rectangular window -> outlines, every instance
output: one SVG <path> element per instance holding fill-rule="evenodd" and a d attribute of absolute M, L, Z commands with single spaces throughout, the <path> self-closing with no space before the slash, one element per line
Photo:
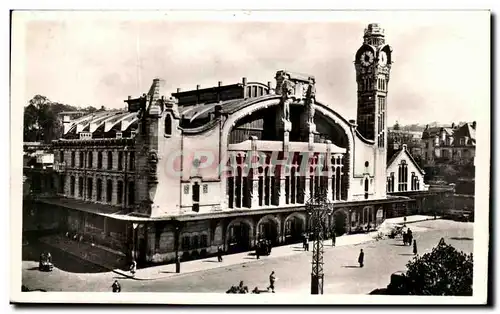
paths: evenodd
<path fill-rule="evenodd" d="M 74 151 L 72 152 L 71 153 L 71 167 L 73 167 L 74 169 L 76 161 L 74 160 L 76 160 L 76 156 Z"/>
<path fill-rule="evenodd" d="M 193 206 L 192 210 L 196 212 L 199 212 L 200 191 L 200 186 L 196 181 L 193 186 L 192 201 L 193 199 Z"/>
<path fill-rule="evenodd" d="M 62 150 L 61 149 L 59 159 L 60 163 L 63 163 L 64 161 L 64 151 Z"/>

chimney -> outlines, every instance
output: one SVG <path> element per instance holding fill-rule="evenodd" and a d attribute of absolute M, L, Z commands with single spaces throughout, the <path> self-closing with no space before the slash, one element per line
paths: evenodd
<path fill-rule="evenodd" d="M 456 128 L 455 127 L 455 123 L 453 122 L 451 126 L 452 129 Z"/>
<path fill-rule="evenodd" d="M 242 84 L 245 86 L 247 83 L 247 79 L 248 78 L 244 77 L 242 79 Z"/>
<path fill-rule="evenodd" d="M 199 90 L 200 89 L 200 85 L 196 85 L 196 89 Z"/>
<path fill-rule="evenodd" d="M 177 88 L 176 91 L 178 93 L 182 92 L 181 91 L 181 88 Z"/>
<path fill-rule="evenodd" d="M 271 94 L 272 89 L 271 85 L 271 81 L 269 81 L 267 82 L 268 90 L 268 94 Z"/>
<path fill-rule="evenodd" d="M 220 81 L 218 83 L 218 87 L 221 87 L 223 83 L 224 82 Z"/>
<path fill-rule="evenodd" d="M 476 129 L 476 121 L 473 121 L 472 126 L 473 129 Z"/>
<path fill-rule="evenodd" d="M 132 98 L 129 94 L 128 99 L 129 100 L 133 99 Z"/>

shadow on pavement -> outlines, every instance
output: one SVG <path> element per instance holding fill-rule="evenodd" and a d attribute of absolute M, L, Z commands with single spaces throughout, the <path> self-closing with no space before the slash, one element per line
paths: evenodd
<path fill-rule="evenodd" d="M 463 240 L 472 241 L 473 239 L 474 238 L 464 237 L 452 237 L 449 239 L 454 240 Z"/>
<path fill-rule="evenodd" d="M 405 253 L 401 254 L 398 255 L 402 256 L 413 256 L 416 254 L 410 253 Z"/>
<path fill-rule="evenodd" d="M 212 260 L 204 260 L 201 262 L 208 263 L 208 262 L 211 263 L 220 263 L 218 261 Z"/>
<path fill-rule="evenodd" d="M 390 244 L 393 246 L 407 246 L 409 245 L 399 244 Z"/>
<path fill-rule="evenodd" d="M 29 244 L 22 247 L 22 261 L 30 261 L 39 262 L 40 254 L 43 252 L 50 252 L 52 256 L 52 261 L 55 267 L 66 272 L 79 273 L 100 273 L 109 272 L 109 270 L 76 257 L 57 248 L 38 242 L 30 241 Z M 38 269 L 38 267 L 34 267 L 30 270 Z"/>
<path fill-rule="evenodd" d="M 344 268 L 361 268 L 358 266 L 348 265 L 346 266 L 341 266 Z"/>

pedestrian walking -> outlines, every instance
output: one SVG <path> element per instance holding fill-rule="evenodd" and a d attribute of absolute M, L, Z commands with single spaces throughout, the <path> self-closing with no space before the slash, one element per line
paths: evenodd
<path fill-rule="evenodd" d="M 223 261 L 222 254 L 222 247 L 220 246 L 218 246 L 217 253 L 218 262 L 222 262 Z"/>
<path fill-rule="evenodd" d="M 307 235 L 305 234 L 303 234 L 303 248 L 305 252 L 307 249 L 307 240 L 308 242 L 307 238 Z"/>
<path fill-rule="evenodd" d="M 269 280 L 270 284 L 267 288 L 267 290 L 271 289 L 272 293 L 275 293 L 275 284 L 276 278 L 275 273 L 276 272 L 272 271 L 269 277 Z"/>
<path fill-rule="evenodd" d="M 134 275 L 135 277 L 135 273 L 137 268 L 137 264 L 135 260 L 133 260 L 131 265 L 130 267 L 130 271 L 133 277 Z"/>
<path fill-rule="evenodd" d="M 332 246 L 335 246 L 336 244 L 336 236 L 335 231 L 332 231 Z"/>
<path fill-rule="evenodd" d="M 112 290 L 114 293 L 121 292 L 121 285 L 117 282 L 119 281 L 115 280 L 111 287 L 112 287 Z"/>
<path fill-rule="evenodd" d="M 418 252 L 417 249 L 417 245 L 416 240 L 413 240 L 413 252 L 415 256 Z"/>
<path fill-rule="evenodd" d="M 361 269 L 364 265 L 364 253 L 362 248 L 360 251 L 360 253 L 358 258 L 358 262 L 360 266 Z"/>
<path fill-rule="evenodd" d="M 258 259 L 260 259 L 260 255 L 262 244 L 262 243 L 263 242 L 259 241 L 256 246 L 256 252 L 255 252 L 257 260 Z"/>

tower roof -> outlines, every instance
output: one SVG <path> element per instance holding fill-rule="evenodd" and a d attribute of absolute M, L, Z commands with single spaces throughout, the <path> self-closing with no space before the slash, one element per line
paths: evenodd
<path fill-rule="evenodd" d="M 377 36 L 384 36 L 385 31 L 384 31 L 383 27 L 382 29 L 378 23 L 370 23 L 365 29 L 364 33 L 364 37 Z"/>

